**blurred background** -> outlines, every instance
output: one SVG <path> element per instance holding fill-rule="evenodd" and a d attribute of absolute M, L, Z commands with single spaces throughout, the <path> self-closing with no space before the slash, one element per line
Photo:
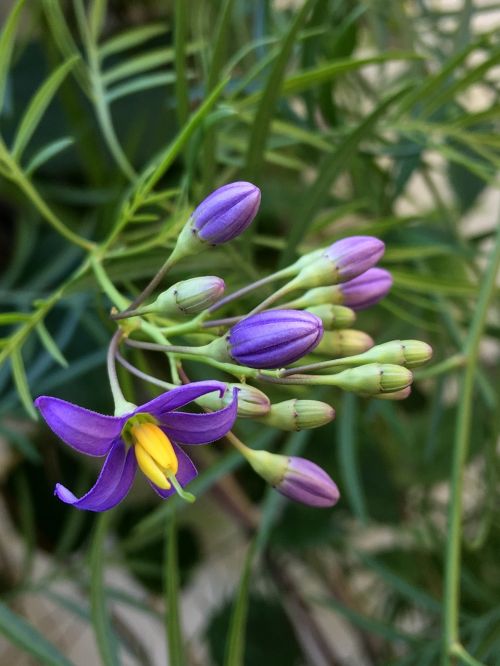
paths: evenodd
<path fill-rule="evenodd" d="M 498 252 L 500 133 L 500 4 L 490 0 L 284 0 L 124 1 L 2 0 L 0 60 L 0 664 L 251 666 L 500 664 L 500 539 L 498 463 L 498 287 L 487 290 Z M 161 502 L 139 478 L 126 502 L 104 516 L 74 510 L 53 498 L 54 483 L 61 480 L 79 495 L 92 485 L 100 466 L 71 452 L 33 415 L 32 399 L 45 392 L 108 414 L 113 408 L 105 374 L 106 349 L 114 328 L 108 317 L 110 304 L 85 263 L 85 252 L 60 227 L 100 244 L 112 234 L 123 198 L 155 155 L 170 155 L 158 189 L 166 193 L 159 212 L 133 218 L 103 251 L 107 272 L 123 294 L 136 294 L 160 267 L 178 231 L 180 217 L 216 187 L 236 179 L 249 179 L 262 189 L 262 205 L 253 229 L 239 241 L 185 261 L 172 272 L 172 280 L 215 271 L 231 291 L 288 263 L 300 254 L 350 234 L 378 235 L 388 247 L 382 264 L 395 276 L 389 297 L 358 317 L 357 326 L 377 340 L 419 338 L 434 346 L 433 364 L 417 372 L 412 394 L 404 403 L 369 400 L 327 389 L 296 387 L 295 396 L 320 398 L 336 407 L 337 419 L 321 429 L 290 434 L 241 419 L 234 430 L 248 445 L 303 455 L 322 465 L 337 482 L 342 498 L 335 508 L 318 510 L 291 503 L 268 488 L 224 441 L 197 450 L 197 503 Z M 463 528 L 459 563 L 447 557 L 449 507 Z M 124 373 L 121 379 L 130 400 L 148 400 L 156 390 Z M 157 376 L 168 380 L 168 365 L 139 352 L 137 360 Z M 185 364 L 191 379 L 224 376 L 198 364 Z M 173 645 L 177 602 L 181 609 L 182 647 Z M 443 648 L 451 625 L 458 627 L 459 636 Z M 284 389 L 268 392 L 273 401 L 289 397 Z M 460 597 L 450 595 L 454 578 L 460 582 Z"/>

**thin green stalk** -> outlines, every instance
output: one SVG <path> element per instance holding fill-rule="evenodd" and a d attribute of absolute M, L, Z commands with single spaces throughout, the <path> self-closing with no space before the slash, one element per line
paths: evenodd
<path fill-rule="evenodd" d="M 451 649 L 451 654 L 457 657 L 464 663 L 468 666 L 485 666 L 484 663 L 477 660 L 468 653 L 463 646 L 459 644 L 455 644 Z"/>
<path fill-rule="evenodd" d="M 175 10 L 174 15 L 175 19 L 174 28 L 175 66 L 176 77 L 175 82 L 176 99 L 177 115 L 180 129 L 185 125 L 189 114 L 189 103 L 186 72 L 186 57 L 185 50 L 187 26 L 186 13 L 188 10 L 188 3 L 183 0 L 175 0 Z"/>
<path fill-rule="evenodd" d="M 178 559 L 177 532 L 175 514 L 173 512 L 167 523 L 165 531 L 165 559 L 164 582 L 165 605 L 166 609 L 165 616 L 165 626 L 168 649 L 169 662 L 170 666 L 185 666 L 185 659 L 182 641 L 182 632 L 180 616 L 179 591 L 180 587 Z"/>
<path fill-rule="evenodd" d="M 496 241 L 486 273 L 480 290 L 475 312 L 463 352 L 467 360 L 463 376 L 457 411 L 457 419 L 453 455 L 449 507 L 447 543 L 445 566 L 444 609 L 444 627 L 442 657 L 442 666 L 450 666 L 453 647 L 459 644 L 459 611 L 462 523 L 462 503 L 464 471 L 469 446 L 474 390 L 474 381 L 479 351 L 479 347 L 490 300 L 494 293 L 496 276 L 500 265 L 500 227 L 499 225 Z"/>

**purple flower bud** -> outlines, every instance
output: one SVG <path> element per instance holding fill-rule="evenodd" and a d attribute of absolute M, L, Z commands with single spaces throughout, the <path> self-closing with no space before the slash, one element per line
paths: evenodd
<path fill-rule="evenodd" d="M 384 253 L 385 245 L 381 240 L 370 236 L 353 236 L 337 241 L 324 250 L 320 256 L 306 264 L 290 284 L 295 288 L 304 287 L 314 287 L 335 284 L 349 280 L 363 273 L 375 265 Z"/>
<path fill-rule="evenodd" d="M 301 457 L 289 457 L 285 473 L 280 483 L 275 486 L 276 490 L 290 499 L 303 504 L 316 507 L 329 507 L 335 505 L 340 497 L 339 489 L 327 473 L 316 464 Z"/>
<path fill-rule="evenodd" d="M 259 208 L 261 195 L 259 188 L 248 182 L 241 181 L 231 183 L 217 189 L 201 202 L 192 215 L 192 227 L 197 233 L 200 239 L 214 245 L 227 242 L 239 235 L 247 228 L 254 218 Z"/>
<path fill-rule="evenodd" d="M 231 329 L 228 336 L 229 348 L 229 353 L 232 359 L 243 365 L 260 369 L 284 367 L 304 356 L 317 346 L 323 334 L 323 328 L 321 320 L 315 315 L 307 311 L 287 310 L 270 310 L 249 316 L 238 323 Z"/>
<path fill-rule="evenodd" d="M 392 285 L 393 280 L 391 275 L 388 271 L 374 266 L 355 278 L 340 285 L 340 289 L 343 297 L 343 304 L 355 310 L 359 310 L 367 308 L 375 304 L 385 297 Z"/>

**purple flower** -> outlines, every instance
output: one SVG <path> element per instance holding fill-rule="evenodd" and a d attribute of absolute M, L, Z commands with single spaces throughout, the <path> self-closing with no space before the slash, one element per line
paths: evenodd
<path fill-rule="evenodd" d="M 313 462 L 300 457 L 288 457 L 288 463 L 283 478 L 275 487 L 277 491 L 292 500 L 314 507 L 329 507 L 335 505 L 340 498 L 340 494 L 336 485 L 326 472 Z"/>
<path fill-rule="evenodd" d="M 225 185 L 212 192 L 194 211 L 192 217 L 192 228 L 196 230 L 199 238 L 211 244 L 216 245 L 229 241 L 242 233 L 252 222 L 259 208 L 261 195 L 259 188 L 248 182 L 240 181 Z"/>
<path fill-rule="evenodd" d="M 230 330 L 228 338 L 229 344 L 229 352 L 232 359 L 243 365 L 250 367 L 262 369 L 283 367 L 301 358 L 317 346 L 323 334 L 323 328 L 321 320 L 315 315 L 307 311 L 289 310 L 270 310 L 249 316 L 238 323 Z"/>
<path fill-rule="evenodd" d="M 377 267 L 369 269 L 360 275 L 349 281 L 342 283 L 339 287 L 343 297 L 343 304 L 355 310 L 359 310 L 367 308 L 379 302 L 389 291 L 392 285 L 393 280 L 391 275 L 388 271 Z"/>
<path fill-rule="evenodd" d="M 323 252 L 323 256 L 328 257 L 334 264 L 338 273 L 340 282 L 349 280 L 363 273 L 375 265 L 382 256 L 386 247 L 383 242 L 375 237 L 367 236 L 351 236 L 338 241 L 334 243 Z"/>
<path fill-rule="evenodd" d="M 67 444 L 81 453 L 92 456 L 106 456 L 101 472 L 94 486 L 82 498 L 78 498 L 69 490 L 58 482 L 54 492 L 60 500 L 81 510 L 102 511 L 110 509 L 124 499 L 132 485 L 138 465 L 144 473 L 155 491 L 163 498 L 167 498 L 175 492 L 193 498 L 182 490 L 197 474 L 195 466 L 178 444 L 198 445 L 217 440 L 228 432 L 234 423 L 237 412 L 237 389 L 233 393 L 233 399 L 228 406 L 212 413 L 200 414 L 173 411 L 210 392 L 217 391 L 222 395 L 227 385 L 217 381 L 203 381 L 175 388 L 136 408 L 124 415 L 113 417 L 100 414 L 54 397 L 41 396 L 34 402 L 52 431 Z"/>

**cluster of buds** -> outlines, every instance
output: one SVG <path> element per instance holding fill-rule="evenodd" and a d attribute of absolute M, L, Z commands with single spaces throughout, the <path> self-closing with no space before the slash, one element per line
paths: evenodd
<path fill-rule="evenodd" d="M 426 343 L 416 340 L 395 340 L 376 345 L 370 334 L 353 328 L 358 311 L 375 305 L 391 290 L 392 274 L 377 265 L 386 248 L 380 239 L 369 236 L 352 236 L 337 241 L 327 247 L 305 254 L 291 265 L 224 297 L 225 282 L 218 276 L 196 277 L 175 283 L 148 304 L 144 303 L 149 293 L 148 289 L 125 311 L 115 315 L 116 320 L 134 316 L 137 326 L 123 326 L 118 339 L 138 348 L 167 353 L 175 382 L 179 384 L 184 359 L 197 360 L 232 377 L 221 391 L 219 382 L 203 382 L 171 390 L 171 398 L 157 398 L 179 406 L 194 399 L 205 415 L 163 411 L 153 400 L 153 410 L 122 403 L 116 414 L 127 413 L 127 436 L 142 457 L 137 464 L 166 497 L 174 484 L 179 495 L 193 474 L 176 443 L 199 443 L 213 440 L 228 431 L 236 416 L 287 431 L 321 427 L 334 419 L 336 411 L 327 402 L 293 397 L 273 403 L 267 392 L 294 392 L 296 385 L 332 387 L 370 398 L 401 400 L 409 395 L 413 378 L 411 369 L 430 360 L 433 351 Z M 223 186 L 208 196 L 194 211 L 181 232 L 171 256 L 150 285 L 154 287 L 163 278 L 167 264 L 231 240 L 245 231 L 256 215 L 260 202 L 260 190 L 250 183 L 238 182 Z M 253 450 L 232 436 L 232 441 L 254 470 L 286 497 L 316 507 L 333 506 L 339 499 L 338 487 L 326 472 L 308 460 Z M 231 305 L 245 294 L 258 293 L 278 280 L 284 283 L 264 299 L 256 299 L 253 310 L 243 313 Z M 137 375 L 159 384 L 163 382 L 135 368 L 111 346 L 116 358 Z M 169 459 L 162 454 L 162 434 L 158 422 L 172 439 Z M 214 319 L 214 312 L 230 305 L 231 309 L 223 319 Z M 48 413 L 54 431 L 61 432 L 60 419 Z M 77 503 L 67 493 L 63 501 Z M 185 396 L 176 404 L 175 394 Z"/>

